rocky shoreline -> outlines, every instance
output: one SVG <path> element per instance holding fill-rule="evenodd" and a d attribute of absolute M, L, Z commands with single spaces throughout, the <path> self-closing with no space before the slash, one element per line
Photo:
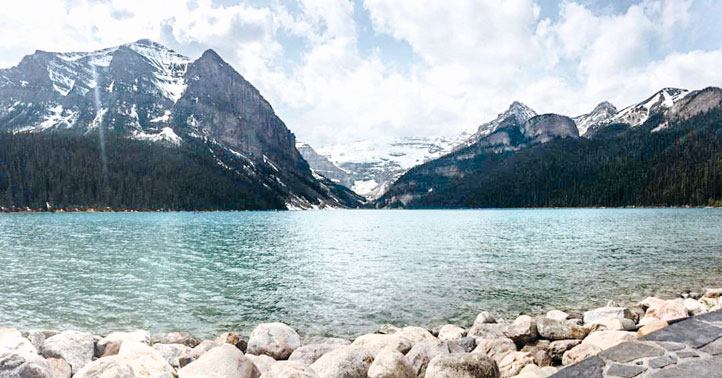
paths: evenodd
<path fill-rule="evenodd" d="M 537 378 L 550 376 L 565 366 L 574 364 L 624 342 L 632 341 L 692 316 L 721 310 L 722 288 L 686 293 L 675 299 L 648 298 L 629 306 L 608 306 L 577 313 L 568 313 L 553 309 L 537 316 L 521 315 L 511 322 L 496 319 L 490 312 L 480 312 L 469 329 L 450 323 L 432 330 L 413 326 L 399 327 L 384 325 L 376 333 L 363 335 L 351 340 L 339 338 L 313 338 L 304 342 L 295 330 L 282 323 L 259 324 L 247 338 L 231 332 L 224 333 L 211 340 L 200 340 L 185 332 L 178 332 L 152 335 L 147 331 L 115 332 L 102 336 L 76 331 L 31 330 L 22 332 L 12 328 L 0 328 L 0 378 L 189 378 L 193 377 L 222 378 L 452 378 L 500 377 Z"/>

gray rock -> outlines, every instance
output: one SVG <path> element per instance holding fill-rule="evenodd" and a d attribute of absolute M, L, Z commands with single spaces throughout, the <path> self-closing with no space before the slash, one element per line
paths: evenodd
<path fill-rule="evenodd" d="M 183 367 L 198 359 L 199 358 L 208 351 L 221 345 L 209 340 L 204 340 L 199 344 L 188 352 L 184 354 L 179 357 L 179 361 L 180 367 Z"/>
<path fill-rule="evenodd" d="M 0 351 L 16 353 L 21 355 L 36 354 L 38 353 L 38 349 L 27 339 L 22 336 L 21 332 L 12 328 L 2 328 L 0 331 Z"/>
<path fill-rule="evenodd" d="M 159 351 L 145 343 L 134 341 L 124 341 L 121 346 L 119 353 L 117 355 L 118 361 L 131 367 L 136 377 L 158 377 L 172 375 L 174 371 L 170 364 L 164 358 Z"/>
<path fill-rule="evenodd" d="M 123 361 L 121 361 L 117 355 L 110 356 L 98 359 L 86 365 L 75 374 L 72 378 L 136 378 L 132 368 Z"/>
<path fill-rule="evenodd" d="M 319 378 L 316 372 L 308 366 L 296 361 L 279 361 L 274 364 L 265 372 L 261 376 L 261 378 Z"/>
<path fill-rule="evenodd" d="M 411 341 L 397 333 L 388 335 L 382 334 L 368 334 L 356 338 L 352 344 L 354 346 L 359 346 L 365 348 L 370 351 L 373 356 L 374 356 L 384 348 L 387 347 L 391 347 L 402 353 L 406 353 L 411 349 L 412 345 Z"/>
<path fill-rule="evenodd" d="M 462 337 L 464 338 L 449 341 L 447 342 L 449 349 L 450 353 L 468 353 L 475 349 L 476 345 L 476 339 L 472 337 Z"/>
<path fill-rule="evenodd" d="M 400 329 L 398 332 L 399 335 L 411 341 L 412 346 L 419 342 L 431 340 L 437 340 L 437 338 L 430 333 L 427 329 L 420 327 L 411 326 L 407 326 Z"/>
<path fill-rule="evenodd" d="M 493 359 L 498 363 L 509 353 L 516 351 L 516 346 L 512 339 L 501 337 L 499 338 L 482 338 L 476 339 L 476 347 L 472 353 L 480 353 Z"/>
<path fill-rule="evenodd" d="M 320 378 L 366 378 L 370 366 L 375 356 L 368 349 L 352 345 L 338 348 L 324 355 L 311 365 L 311 368 L 318 374 Z"/>
<path fill-rule="evenodd" d="M 310 344 L 308 345 L 304 345 L 293 351 L 289 358 L 289 361 L 295 361 L 300 362 L 306 365 L 311 365 L 319 358 L 325 354 L 344 345 L 337 344 Z"/>
<path fill-rule="evenodd" d="M 195 361 L 192 362 L 178 371 L 178 378 L 195 378 L 199 377 L 208 378 L 256 378 L 260 376 L 260 373 L 252 361 L 246 358 L 239 349 L 229 344 L 223 344 L 206 352 Z"/>
<path fill-rule="evenodd" d="M 546 317 L 550 319 L 563 321 L 569 319 L 570 315 L 568 313 L 558 310 L 551 310 L 546 313 Z"/>
<path fill-rule="evenodd" d="M 46 339 L 41 350 L 41 354 L 47 358 L 61 358 L 70 364 L 73 373 L 77 372 L 84 366 L 92 361 L 95 347 L 93 334 L 88 333 L 68 330 Z"/>
<path fill-rule="evenodd" d="M 699 354 L 693 351 L 681 351 L 676 353 L 677 357 L 681 359 L 692 358 L 698 358 L 700 357 Z"/>
<path fill-rule="evenodd" d="M 72 374 L 72 370 L 70 365 L 65 361 L 61 359 L 52 358 L 45 359 L 49 365 L 51 370 L 51 374 L 52 378 L 70 378 Z"/>
<path fill-rule="evenodd" d="M 278 360 L 287 359 L 295 349 L 301 346 L 301 341 L 299 335 L 290 327 L 282 323 L 265 323 L 257 326 L 253 331 L 250 336 L 248 344 L 248 353 L 260 355 L 261 354 L 266 354 Z"/>
<path fill-rule="evenodd" d="M 593 323 L 600 320 L 607 318 L 611 318 L 624 319 L 624 318 L 633 319 L 633 316 L 629 309 L 624 307 L 603 307 L 585 312 L 583 319 L 584 323 Z"/>
<path fill-rule="evenodd" d="M 406 355 L 406 357 L 413 368 L 416 375 L 423 377 L 430 361 L 435 357 L 442 354 L 449 354 L 449 349 L 447 343 L 439 340 L 428 340 L 415 344 Z"/>
<path fill-rule="evenodd" d="M 467 332 L 464 328 L 449 324 L 442 326 L 439 330 L 438 334 L 438 338 L 443 341 L 447 341 L 460 339 L 466 336 Z"/>
<path fill-rule="evenodd" d="M 692 319 L 684 321 L 672 324 L 665 328 L 642 337 L 641 340 L 654 341 L 668 341 L 682 343 L 698 348 L 722 337 L 722 328 Z"/>
<path fill-rule="evenodd" d="M 550 345 L 550 341 L 546 340 L 540 340 L 532 344 L 525 345 L 521 350 L 521 352 L 525 352 L 530 354 L 533 358 L 534 364 L 539 367 L 543 367 L 552 365 L 552 359 L 549 352 Z"/>
<path fill-rule="evenodd" d="M 537 326 L 535 320 L 531 317 L 527 315 L 518 316 L 513 323 L 507 327 L 504 333 L 506 337 L 511 339 L 519 346 L 535 341 L 538 337 Z"/>
<path fill-rule="evenodd" d="M 0 348 L 0 378 L 53 378 L 51 367 L 45 359 L 34 353 L 27 353 L 23 351 L 4 349 Z"/>
<path fill-rule="evenodd" d="M 245 357 L 252 361 L 257 368 L 261 374 L 262 377 L 265 372 L 270 370 L 273 365 L 278 362 L 271 357 L 264 355 L 258 355 L 246 354 Z"/>
<path fill-rule="evenodd" d="M 200 340 L 193 337 L 190 333 L 186 332 L 170 332 L 172 333 L 152 334 L 152 343 L 169 344 L 182 344 L 192 348 L 200 344 Z"/>
<path fill-rule="evenodd" d="M 653 346 L 637 342 L 627 342 L 615 346 L 604 351 L 598 355 L 602 358 L 616 362 L 623 363 L 631 362 L 640 358 L 657 357 L 661 356 L 665 354 L 665 350 Z"/>
<path fill-rule="evenodd" d="M 548 353 L 554 364 L 561 364 L 564 353 L 580 344 L 581 344 L 582 340 L 558 340 L 550 343 Z"/>
<path fill-rule="evenodd" d="M 722 357 L 714 357 L 706 360 L 694 360 L 681 362 L 675 366 L 666 368 L 656 371 L 648 376 L 652 378 L 676 378 L 683 377 L 687 378 L 704 377 L 719 377 L 722 370 Z"/>
<path fill-rule="evenodd" d="M 138 342 L 150 345 L 151 341 L 151 337 L 149 331 L 140 330 L 130 332 L 114 332 L 100 339 L 97 343 L 97 352 L 98 356 L 110 356 L 118 353 L 123 342 L 130 341 Z"/>
<path fill-rule="evenodd" d="M 41 350 L 42 346 L 44 343 L 46 339 L 45 333 L 42 331 L 37 330 L 33 330 L 28 332 L 27 338 L 31 343 L 37 350 Z"/>
<path fill-rule="evenodd" d="M 556 378 L 603 378 L 604 361 L 598 357 L 592 357 L 584 360 L 579 363 L 566 367 L 557 372 L 553 377 Z"/>
<path fill-rule="evenodd" d="M 677 362 L 677 358 L 673 356 L 667 355 L 665 356 L 659 357 L 651 359 L 648 362 L 648 366 L 653 369 L 660 369 L 670 365 L 676 364 Z"/>
<path fill-rule="evenodd" d="M 165 360 L 173 367 L 180 368 L 180 358 L 185 355 L 190 354 L 192 350 L 191 348 L 185 345 L 181 344 L 166 344 L 158 343 L 153 345 L 153 348 L 158 351 Z"/>
<path fill-rule="evenodd" d="M 586 330 L 582 327 L 567 321 L 550 319 L 551 318 L 541 317 L 543 318 L 538 318 L 536 324 L 539 335 L 543 338 L 554 341 L 555 340 L 582 339 L 587 335 Z"/>
<path fill-rule="evenodd" d="M 516 351 L 508 353 L 498 364 L 498 366 L 500 373 L 501 377 L 507 378 L 515 376 L 520 373 L 523 368 L 528 365 L 534 364 L 534 360 L 532 355 L 525 352 Z"/>
<path fill-rule="evenodd" d="M 425 378 L 498 378 L 500 374 L 497 364 L 490 358 L 478 353 L 472 353 L 470 354 L 458 354 L 440 355 L 431 360 L 427 369 Z"/>
<path fill-rule="evenodd" d="M 646 371 L 648 369 L 641 366 L 633 365 L 629 365 L 613 364 L 608 368 L 607 373 L 610 376 L 614 377 L 631 378 L 636 376 Z"/>
<path fill-rule="evenodd" d="M 225 343 L 230 344 L 235 346 L 242 351 L 246 353 L 247 347 L 247 341 L 243 339 L 243 337 L 235 333 L 231 332 L 225 332 L 217 337 L 214 341 L 217 344 L 221 344 Z"/>
<path fill-rule="evenodd" d="M 370 366 L 367 374 L 368 378 L 416 378 L 417 376 L 407 357 L 395 350 L 390 348 L 388 348 L 381 351 L 375 358 L 373 362 Z M 416 345 L 417 346 L 426 342 L 423 342 Z"/>
<path fill-rule="evenodd" d="M 505 337 L 505 332 L 509 326 L 508 324 L 492 323 L 482 323 L 480 324 L 475 324 L 468 332 L 468 337 L 481 338 L 492 338 Z"/>

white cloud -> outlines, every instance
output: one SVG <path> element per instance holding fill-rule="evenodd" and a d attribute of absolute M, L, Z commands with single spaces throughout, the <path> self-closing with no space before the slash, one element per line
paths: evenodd
<path fill-rule="evenodd" d="M 504 110 L 513 100 L 521 100 L 541 112 L 556 112 L 574 115 L 587 111 L 602 100 L 610 100 L 620 107 L 642 99 L 663 86 L 679 86 L 693 89 L 711 85 L 722 85 L 722 47 L 704 42 L 719 37 L 718 3 L 707 0 L 643 0 L 619 12 L 604 12 L 573 1 L 563 1 L 555 18 L 541 19 L 542 10 L 535 0 L 446 0 L 419 2 L 415 0 L 343 0 L 300 0 L 293 7 L 280 0 L 260 4 L 256 2 L 218 5 L 209 0 L 180 0 L 157 2 L 140 0 L 14 2 L 6 4 L 0 18 L 0 66 L 12 66 L 32 50 L 90 50 L 150 37 L 193 57 L 211 47 L 261 90 L 299 138 L 318 145 L 329 141 L 388 135 L 453 135 L 463 130 L 470 130 Z M 384 34 L 409 45 L 416 56 L 399 69 L 396 62 L 385 61 L 382 45 L 369 54 L 360 52 L 360 33 Z M 361 5 L 368 11 L 373 29 L 360 28 L 358 14 L 354 13 Z"/>

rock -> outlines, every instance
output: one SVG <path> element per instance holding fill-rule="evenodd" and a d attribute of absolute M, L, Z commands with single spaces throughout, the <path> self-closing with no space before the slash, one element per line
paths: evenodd
<path fill-rule="evenodd" d="M 46 360 L 49 365 L 51 373 L 51 378 L 70 378 L 72 374 L 72 371 L 71 367 L 65 360 L 56 358 L 48 358 Z"/>
<path fill-rule="evenodd" d="M 296 361 L 278 361 L 269 368 L 266 372 L 262 373 L 261 378 L 319 378 L 319 376 L 308 366 Z"/>
<path fill-rule="evenodd" d="M 447 344 L 449 348 L 450 353 L 468 353 L 475 349 L 476 345 L 476 339 L 472 337 L 462 337 L 464 338 L 447 341 Z"/>
<path fill-rule="evenodd" d="M 536 324 L 538 334 L 543 338 L 554 341 L 554 340 L 577 339 L 582 339 L 587 335 L 587 331 L 582 327 L 564 320 L 556 320 L 544 317 L 537 319 Z"/>
<path fill-rule="evenodd" d="M 4 349 L 0 347 L 0 378 L 52 378 L 53 371 L 47 361 L 35 353 L 31 353 L 22 349 Z M 18 332 L 16 337 L 21 338 L 20 333 Z M 30 342 L 23 338 L 31 347 Z M 3 335 L 0 335 L 0 339 L 2 339 Z M 5 337 L 11 337 L 6 334 Z"/>
<path fill-rule="evenodd" d="M 668 323 L 662 320 L 658 319 L 654 317 L 649 317 L 643 324 L 640 322 L 641 327 L 637 331 L 638 336 L 644 336 L 656 331 L 664 328 L 668 326 Z"/>
<path fill-rule="evenodd" d="M 412 346 L 419 342 L 431 340 L 436 340 L 436 338 L 426 329 L 420 327 L 408 326 L 400 329 L 398 333 L 401 336 L 406 338 L 411 342 Z"/>
<path fill-rule="evenodd" d="M 550 318 L 548 319 L 563 321 L 569 319 L 570 315 L 568 313 L 558 310 L 551 310 L 546 313 L 546 318 Z"/>
<path fill-rule="evenodd" d="M 478 324 L 474 323 L 476 324 L 468 331 L 468 337 L 483 338 L 489 338 L 506 337 L 505 332 L 509 326 L 508 324 L 490 323 L 484 323 Z"/>
<path fill-rule="evenodd" d="M 636 324 L 645 315 L 645 311 L 640 307 L 642 306 L 632 306 L 628 308 L 632 316 L 631 320 Z"/>
<path fill-rule="evenodd" d="M 617 318 L 621 320 L 625 318 L 629 319 L 633 319 L 633 315 L 628 308 L 620 307 L 602 307 L 592 310 L 588 311 L 584 313 L 583 321 L 585 324 L 589 323 L 593 323 L 599 320 L 607 318 Z"/>
<path fill-rule="evenodd" d="M 530 364 L 534 364 L 534 360 L 530 353 L 523 352 L 519 352 L 515 351 L 507 354 L 501 361 L 498 365 L 501 377 L 512 377 L 520 373 L 523 367 Z"/>
<path fill-rule="evenodd" d="M 244 356 L 243 352 L 230 344 L 224 344 L 211 349 L 195 360 L 178 371 L 178 378 L 194 378 L 198 377 L 209 378 L 256 378 L 260 376 L 260 372 L 256 367 L 253 362 Z"/>
<path fill-rule="evenodd" d="M 635 332 L 619 331 L 601 331 L 590 334 L 583 340 L 582 344 L 590 344 L 598 346 L 602 350 L 608 349 L 623 342 L 633 341 L 637 339 L 637 335 Z"/>
<path fill-rule="evenodd" d="M 475 319 L 474 324 L 482 324 L 497 323 L 497 321 L 491 313 L 484 311 L 480 313 L 479 313 Z"/>
<path fill-rule="evenodd" d="M 540 366 L 549 366 L 552 364 L 552 360 L 549 354 L 550 341 L 546 340 L 540 340 L 535 343 L 526 345 L 521 349 L 521 352 L 525 352 L 530 354 L 533 358 L 535 365 Z"/>
<path fill-rule="evenodd" d="M 266 355 L 258 355 L 246 354 L 245 356 L 252 361 L 262 375 L 270 369 L 277 361 L 271 357 Z"/>
<path fill-rule="evenodd" d="M 524 367 L 519 374 L 514 378 L 545 378 L 550 376 L 557 372 L 557 368 L 549 366 L 544 367 L 540 367 L 533 364 L 529 364 Z"/>
<path fill-rule="evenodd" d="M 181 344 L 166 344 L 158 343 L 153 345 L 153 348 L 158 351 L 168 364 L 176 368 L 180 367 L 180 363 L 179 359 L 184 355 L 190 354 L 192 350 L 191 348 L 185 345 Z"/>
<path fill-rule="evenodd" d="M 123 342 L 130 341 L 138 342 L 150 345 L 151 339 L 149 331 L 137 330 L 139 331 L 127 332 L 114 332 L 101 339 L 97 343 L 97 352 L 99 357 L 108 356 L 117 354 Z"/>
<path fill-rule="evenodd" d="M 549 355 L 552 360 L 553 364 L 561 364 L 564 353 L 569 350 L 581 344 L 582 340 L 558 340 L 550 343 L 548 351 Z"/>
<path fill-rule="evenodd" d="M 476 339 L 476 347 L 472 353 L 480 353 L 493 359 L 498 363 L 509 353 L 516 351 L 516 346 L 512 339 L 503 337 L 501 338 L 493 338 L 489 339 L 483 338 Z"/>
<path fill-rule="evenodd" d="M 574 347 L 563 354 L 562 361 L 562 365 L 568 365 L 572 364 L 577 363 L 591 356 L 595 356 L 603 350 L 600 347 L 594 344 L 581 344 Z"/>
<path fill-rule="evenodd" d="M 72 378 L 137 378 L 134 373 L 132 368 L 123 361 L 121 361 L 117 355 L 110 356 L 98 359 L 86 365 L 75 374 Z"/>
<path fill-rule="evenodd" d="M 646 308 L 645 316 L 651 316 L 668 322 L 688 317 L 688 313 L 682 300 L 672 300 L 668 301 L 652 297 L 648 297 L 640 303 L 643 308 Z"/>
<path fill-rule="evenodd" d="M 708 307 L 696 300 L 688 298 L 683 301 L 683 304 L 687 311 L 689 315 L 697 315 L 702 314 L 708 312 Z"/>
<path fill-rule="evenodd" d="M 187 353 L 179 357 L 179 361 L 180 367 L 183 367 L 198 359 L 199 358 L 208 351 L 212 349 L 221 345 L 209 340 L 205 340 L 193 348 Z"/>
<path fill-rule="evenodd" d="M 376 332 L 376 333 L 383 334 L 392 334 L 397 332 L 401 329 L 397 327 L 390 324 L 383 324 Z"/>
<path fill-rule="evenodd" d="M 152 336 L 152 343 L 169 344 L 182 344 L 192 348 L 200 344 L 200 340 L 193 337 L 187 332 L 170 332 L 172 333 L 154 334 Z"/>
<path fill-rule="evenodd" d="M 346 339 L 341 338 L 325 337 L 319 337 L 315 338 L 312 338 L 310 342 L 306 343 L 307 344 L 322 344 L 343 345 L 351 345 L 351 341 Z"/>
<path fill-rule="evenodd" d="M 230 332 L 225 332 L 217 337 L 214 341 L 217 344 L 221 344 L 225 343 L 230 344 L 235 346 L 242 351 L 246 351 L 247 347 L 247 343 L 242 337 L 237 334 Z"/>
<path fill-rule="evenodd" d="M 517 317 L 512 324 L 508 326 L 504 333 L 505 336 L 511 339 L 519 346 L 535 341 L 538 337 L 537 326 L 535 320 L 531 317 L 527 315 L 522 315 Z"/>
<path fill-rule="evenodd" d="M 36 349 L 36 350 L 40 350 L 46 339 L 45 333 L 42 331 L 37 330 L 33 330 L 28 332 L 27 337 L 26 337 Z"/>
<path fill-rule="evenodd" d="M 704 297 L 700 299 L 699 298 L 699 302 L 710 309 L 709 311 L 713 311 L 713 307 L 714 308 L 719 305 L 719 298 L 712 298 Z"/>
<path fill-rule="evenodd" d="M 439 340 L 428 340 L 416 344 L 411 349 L 406 356 L 416 375 L 420 377 L 423 377 L 430 360 L 439 355 L 444 354 L 449 354 L 449 351 L 447 343 Z"/>
<path fill-rule="evenodd" d="M 93 335 L 89 333 L 68 330 L 46 339 L 41 350 L 41 354 L 47 358 L 61 358 L 70 364 L 73 373 L 77 372 L 84 366 L 92 361 L 95 347 Z"/>
<path fill-rule="evenodd" d="M 368 349 L 352 345 L 350 346 L 343 346 L 325 354 L 312 364 L 311 368 L 318 374 L 320 378 L 365 378 L 373 360 L 374 356 Z"/>
<path fill-rule="evenodd" d="M 416 378 L 417 376 L 415 371 L 407 358 L 402 354 L 396 350 L 390 348 L 386 348 L 380 352 L 375 358 L 373 362 L 370 366 L 367 374 L 368 378 Z M 415 347 L 425 343 L 429 343 L 431 341 L 425 341 L 417 344 Z"/>
<path fill-rule="evenodd" d="M 0 352 L 10 352 L 21 355 L 36 354 L 38 353 L 38 349 L 27 339 L 22 336 L 21 332 L 12 328 L 2 328 L 0 331 Z"/>
<path fill-rule="evenodd" d="M 175 371 L 165 359 L 158 350 L 151 347 L 146 343 L 134 341 L 124 341 L 117 356 L 119 361 L 126 364 L 132 368 L 136 378 L 154 378 L 166 374 L 171 374 Z"/>
<path fill-rule="evenodd" d="M 431 360 L 427 369 L 425 378 L 498 378 L 500 375 L 496 362 L 488 357 L 478 353 L 472 353 L 470 354 L 458 354 L 440 355 Z"/>
<path fill-rule="evenodd" d="M 310 365 L 323 355 L 344 345 L 337 344 L 310 344 L 302 346 L 294 351 L 289 357 L 289 361 L 295 361 L 300 362 L 306 365 Z"/>
<path fill-rule="evenodd" d="M 703 297 L 708 298 L 719 298 L 722 294 L 722 288 L 708 288 L 710 289 L 705 289 L 705 291 Z"/>
<path fill-rule="evenodd" d="M 608 349 L 600 353 L 599 357 L 605 360 L 621 363 L 627 363 L 644 358 L 659 357 L 663 356 L 665 353 L 664 349 L 650 345 L 637 342 L 626 342 Z"/>
<path fill-rule="evenodd" d="M 382 334 L 369 334 L 361 336 L 355 339 L 352 345 L 362 347 L 370 351 L 373 357 L 384 348 L 388 346 L 393 348 L 404 354 L 410 350 L 412 346 L 411 341 L 397 333 L 388 335 Z"/>
<path fill-rule="evenodd" d="M 642 366 L 634 365 L 611 364 L 607 370 L 607 375 L 614 377 L 629 377 L 629 378 L 637 376 L 647 370 L 647 368 Z"/>
<path fill-rule="evenodd" d="M 454 325 L 447 324 L 447 325 L 442 326 L 439 330 L 438 336 L 439 340 L 445 341 L 461 339 L 462 337 L 466 336 L 467 332 L 464 328 Z"/>
<path fill-rule="evenodd" d="M 287 359 L 295 349 L 301 346 L 301 341 L 299 335 L 292 329 L 288 326 L 282 323 L 265 323 L 257 326 L 251 334 L 248 343 L 248 353 L 260 355 L 265 354 L 278 360 Z"/>

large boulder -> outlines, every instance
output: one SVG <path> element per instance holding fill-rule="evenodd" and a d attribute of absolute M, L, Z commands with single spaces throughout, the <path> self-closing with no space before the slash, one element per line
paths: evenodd
<path fill-rule="evenodd" d="M 583 345 L 590 344 L 597 346 L 602 350 L 605 350 L 624 342 L 633 341 L 637 339 L 637 335 L 635 332 L 619 331 L 598 331 L 600 332 L 595 332 L 586 337 L 582 342 Z"/>
<path fill-rule="evenodd" d="M 153 345 L 153 348 L 158 351 L 163 358 L 172 366 L 177 368 L 180 367 L 180 358 L 185 355 L 190 354 L 192 349 L 184 344 L 165 344 L 159 343 Z"/>
<path fill-rule="evenodd" d="M 246 354 L 245 357 L 252 361 L 262 375 L 266 372 L 270 370 L 270 368 L 278 362 L 271 357 L 266 355 L 258 355 Z"/>
<path fill-rule="evenodd" d="M 640 323 L 640 327 L 637 331 L 638 336 L 645 336 L 651 333 L 664 328 L 668 326 L 668 322 L 653 317 L 649 317 L 643 319 Z"/>
<path fill-rule="evenodd" d="M 93 335 L 89 333 L 68 330 L 46 339 L 41 350 L 41 354 L 48 358 L 61 358 L 70 364 L 72 372 L 76 373 L 87 364 L 91 362 L 94 356 L 95 342 Z"/>
<path fill-rule="evenodd" d="M 387 347 L 390 347 L 397 350 L 402 353 L 406 353 L 411 349 L 412 345 L 411 341 L 397 333 L 392 334 L 369 334 L 360 336 L 353 341 L 352 345 L 362 347 L 368 350 L 374 356 L 383 349 Z"/>
<path fill-rule="evenodd" d="M 683 302 L 684 307 L 685 307 L 690 315 L 697 315 L 702 314 L 708 312 L 709 308 L 703 304 L 698 301 L 691 298 L 686 298 Z"/>
<path fill-rule="evenodd" d="M 554 340 L 577 339 L 583 339 L 587 333 L 584 328 L 571 322 L 563 320 L 556 320 L 545 317 L 537 318 L 537 330 L 539 335 L 543 338 L 554 341 Z"/>
<path fill-rule="evenodd" d="M 552 364 L 552 360 L 549 354 L 549 350 L 551 342 L 548 340 L 539 340 L 532 344 L 528 344 L 524 346 L 521 350 L 521 352 L 525 352 L 530 354 L 533 358 L 534 362 L 537 366 L 548 366 Z"/>
<path fill-rule="evenodd" d="M 568 365 L 580 362 L 588 357 L 595 356 L 600 353 L 602 349 L 596 345 L 592 344 L 579 344 L 564 353 L 562 359 L 562 365 Z"/>
<path fill-rule="evenodd" d="M 208 351 L 221 345 L 209 340 L 204 340 L 196 346 L 179 357 L 179 363 L 180 367 L 183 367 L 198 359 L 199 358 Z"/>
<path fill-rule="evenodd" d="M 468 353 L 472 351 L 476 346 L 476 339 L 472 337 L 462 337 L 464 338 L 451 340 L 447 341 L 448 346 L 451 353 Z"/>
<path fill-rule="evenodd" d="M 546 313 L 546 317 L 550 319 L 563 321 L 569 319 L 570 315 L 568 313 L 558 310 L 551 310 Z"/>
<path fill-rule="evenodd" d="M 496 362 L 489 358 L 481 354 L 475 353 L 469 354 L 458 354 L 440 355 L 431 360 L 426 372 L 425 378 L 498 378 L 500 375 Z"/>
<path fill-rule="evenodd" d="M 400 329 L 397 334 L 411 341 L 412 346 L 419 342 L 431 340 L 436 340 L 436 338 L 426 329 L 419 327 L 412 326 L 408 326 Z"/>
<path fill-rule="evenodd" d="M 609 318 L 613 318 L 624 319 L 624 318 L 633 319 L 633 315 L 629 309 L 625 307 L 608 307 L 599 308 L 585 312 L 583 316 L 583 320 L 585 324 L 589 323 L 593 323 L 601 319 Z"/>
<path fill-rule="evenodd" d="M 121 360 L 117 355 L 101 358 L 100 358 L 86 365 L 76 373 L 73 376 L 73 378 L 137 378 L 131 366 L 127 365 L 127 363 Z"/>
<path fill-rule="evenodd" d="M 684 305 L 683 299 L 675 300 L 664 300 L 653 297 L 648 297 L 639 304 L 646 309 L 645 317 L 654 317 L 668 322 L 681 319 L 688 317 L 688 312 Z"/>
<path fill-rule="evenodd" d="M 300 347 L 292 352 L 288 360 L 291 361 L 296 361 L 302 363 L 306 365 L 310 365 L 316 361 L 320 357 L 329 352 L 344 345 L 341 344 L 309 344 Z"/>
<path fill-rule="evenodd" d="M 247 349 L 247 342 L 239 335 L 235 333 L 231 332 L 225 332 L 217 337 L 214 341 L 217 344 L 223 344 L 225 343 L 233 345 L 240 349 L 240 350 L 245 352 Z"/>
<path fill-rule="evenodd" d="M 279 360 L 287 359 L 293 351 L 301 346 L 301 340 L 298 334 L 290 327 L 282 323 L 265 323 L 257 326 L 252 332 L 249 339 L 247 352 L 253 354 L 264 354 Z"/>
<path fill-rule="evenodd" d="M 368 378 L 415 378 L 417 377 L 416 373 L 407 358 L 402 354 L 396 350 L 388 348 L 381 351 L 375 358 L 373 362 L 370 366 L 367 374 Z M 423 343 L 418 343 L 417 346 Z"/>
<path fill-rule="evenodd" d="M 134 341 L 124 341 L 121 346 L 118 356 L 118 360 L 126 364 L 132 368 L 136 378 L 155 378 L 161 376 L 173 375 L 174 370 L 161 354 L 159 351 L 151 347 L 145 343 Z"/>
<path fill-rule="evenodd" d="M 368 349 L 361 347 L 352 345 L 350 346 L 343 346 L 325 354 L 312 364 L 311 368 L 318 374 L 320 378 L 366 378 L 370 366 L 375 357 Z"/>
<path fill-rule="evenodd" d="M 466 336 L 467 332 L 464 328 L 454 325 L 449 324 L 442 326 L 439 330 L 438 339 L 444 341 L 457 340 L 462 338 Z"/>
<path fill-rule="evenodd" d="M 0 378 L 52 378 L 53 370 L 46 360 L 35 353 L 28 353 L 27 351 L 4 349 L 0 348 Z"/>
<path fill-rule="evenodd" d="M 163 344 L 182 344 L 192 348 L 198 345 L 200 341 L 187 332 L 169 332 L 171 333 L 152 334 L 152 343 L 154 344 L 158 343 Z"/>
<path fill-rule="evenodd" d="M 525 366 L 521 371 L 515 378 L 545 378 L 550 376 L 557 372 L 557 368 L 549 366 L 544 367 L 540 367 L 534 364 L 530 364 Z"/>
<path fill-rule="evenodd" d="M 62 359 L 54 358 L 48 358 L 46 360 L 50 367 L 51 371 L 51 378 L 71 378 L 72 374 L 71 366 L 67 362 Z"/>
<path fill-rule="evenodd" d="M 488 312 L 481 312 L 476 318 L 471 328 L 468 332 L 468 336 L 475 337 L 497 337 L 502 336 L 506 326 L 505 324 L 498 324 L 495 318 Z"/>
<path fill-rule="evenodd" d="M 118 353 L 122 344 L 127 341 L 130 341 L 142 343 L 150 345 L 151 341 L 151 337 L 149 331 L 140 330 L 130 332 L 114 332 L 100 339 L 97 343 L 97 353 L 99 357 L 114 355 Z"/>
<path fill-rule="evenodd" d="M 447 343 L 439 340 L 428 340 L 415 344 L 406 355 L 406 357 L 413 368 L 416 375 L 420 377 L 424 376 L 427 366 L 431 359 L 441 354 L 449 354 L 449 349 Z"/>
<path fill-rule="evenodd" d="M 498 367 L 500 372 L 500 376 L 504 378 L 512 377 L 520 373 L 525 366 L 530 364 L 534 364 L 533 356 L 529 353 L 525 352 L 519 352 L 515 351 L 507 354 L 498 364 Z"/>
<path fill-rule="evenodd" d="M 261 378 L 319 378 L 318 374 L 308 366 L 296 361 L 278 361 L 269 368 L 266 372 L 262 373 Z"/>
<path fill-rule="evenodd" d="M 252 361 L 244 356 L 243 352 L 234 346 L 227 344 L 223 344 L 208 351 L 202 355 L 197 360 L 192 362 L 178 371 L 178 378 L 258 378 L 260 373 Z"/>
<path fill-rule="evenodd" d="M 493 359 L 498 363 L 508 354 L 517 350 L 514 341 L 508 338 L 503 337 L 499 338 L 482 338 L 476 339 L 476 347 L 472 353 L 480 353 Z"/>
<path fill-rule="evenodd" d="M 513 323 L 508 326 L 504 333 L 506 337 L 511 339 L 519 346 L 535 341 L 538 337 L 536 321 L 531 316 L 525 315 L 521 315 L 515 319 Z"/>
<path fill-rule="evenodd" d="M 588 331 L 589 333 L 593 332 L 609 330 L 609 331 L 616 330 L 633 330 L 636 326 L 633 320 L 625 318 L 620 319 L 616 317 L 608 317 L 606 318 L 598 319 L 593 322 L 584 325 L 584 329 Z"/>
<path fill-rule="evenodd" d="M 31 354 L 37 354 L 38 350 L 29 340 L 23 337 L 21 332 L 13 328 L 2 328 L 0 331 L 0 351 L 10 352 L 22 355 Z"/>

